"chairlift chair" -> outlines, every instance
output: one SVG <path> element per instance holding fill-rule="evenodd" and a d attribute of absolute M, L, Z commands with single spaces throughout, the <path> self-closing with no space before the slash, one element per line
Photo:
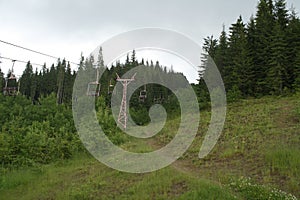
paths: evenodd
<path fill-rule="evenodd" d="M 94 96 L 96 97 L 100 95 L 100 85 L 97 81 L 95 82 L 91 82 L 88 84 L 87 95 L 88 96 Z"/>
<path fill-rule="evenodd" d="M 146 85 L 145 87 L 144 85 L 144 90 L 142 90 L 140 91 L 139 100 L 140 102 L 144 102 L 147 97 Z"/>
<path fill-rule="evenodd" d="M 112 82 L 110 79 L 108 86 L 108 95 L 112 94 L 114 86 L 112 83 Z"/>
<path fill-rule="evenodd" d="M 3 90 L 3 94 L 7 96 L 15 96 L 17 95 L 19 90 L 19 86 L 17 82 L 17 79 L 15 75 L 13 70 L 14 64 L 16 60 L 12 60 L 13 63 L 12 68 L 10 75 L 6 80 L 5 82 L 5 86 Z"/>
<path fill-rule="evenodd" d="M 88 83 L 87 94 L 87 96 L 91 96 L 98 97 L 100 94 L 100 85 L 98 81 L 99 79 L 99 70 L 97 67 L 96 74 L 96 81 Z"/>

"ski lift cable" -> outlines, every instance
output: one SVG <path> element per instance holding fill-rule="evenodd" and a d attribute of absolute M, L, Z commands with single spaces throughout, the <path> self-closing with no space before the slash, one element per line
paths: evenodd
<path fill-rule="evenodd" d="M 27 64 L 28 62 L 20 60 L 10 58 L 6 57 L 0 56 L 1 59 L 4 59 L 9 60 L 13 62 L 18 62 Z M 41 66 L 45 66 L 44 65 L 35 63 L 32 63 L 30 62 L 31 65 Z"/>
<path fill-rule="evenodd" d="M 18 45 L 11 43 L 6 41 L 0 40 L 0 42 L 8 45 L 14 46 L 14 47 L 29 51 L 34 53 L 42 55 L 48 57 L 55 59 L 59 59 L 59 57 L 44 53 L 43 53 L 39 51 L 34 50 Z M 81 65 L 79 64 L 78 63 L 66 60 L 67 62 L 77 65 Z"/>

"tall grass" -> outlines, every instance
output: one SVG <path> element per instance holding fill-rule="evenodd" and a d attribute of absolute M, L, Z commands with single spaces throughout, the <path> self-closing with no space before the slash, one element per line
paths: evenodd
<path fill-rule="evenodd" d="M 298 177 L 300 178 L 300 148 L 298 147 L 280 146 L 282 147 L 278 147 L 275 149 L 270 150 L 265 153 L 265 158 L 269 165 L 272 171 L 272 172 L 276 172 L 281 174 L 286 175 L 293 177 L 293 176 Z"/>

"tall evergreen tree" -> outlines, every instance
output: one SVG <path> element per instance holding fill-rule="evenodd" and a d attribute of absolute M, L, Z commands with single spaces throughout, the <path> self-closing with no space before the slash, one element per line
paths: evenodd
<path fill-rule="evenodd" d="M 72 96 L 73 86 L 74 81 L 71 68 L 70 63 L 68 62 L 66 70 L 64 76 L 64 81 L 63 98 L 63 102 L 67 103 L 71 101 L 72 100 Z"/>
<path fill-rule="evenodd" d="M 272 41 L 271 37 L 273 33 L 274 20 L 273 11 L 272 1 L 270 0 L 267 3 L 266 0 L 260 0 L 257 8 L 258 8 L 255 19 L 256 23 L 255 48 L 256 46 L 255 53 L 254 61 L 255 65 L 255 70 L 256 84 L 255 93 L 261 95 L 267 94 L 268 92 L 266 77 L 269 70 L 269 62 L 268 64 L 269 59 L 270 45 Z"/>
<path fill-rule="evenodd" d="M 225 68 L 225 72 L 224 76 L 225 84 L 227 88 L 227 90 L 231 90 L 233 89 L 242 91 L 246 91 L 246 86 L 244 82 L 245 78 L 244 76 L 245 74 L 246 62 L 247 58 L 246 45 L 247 44 L 246 39 L 246 35 L 245 26 L 243 22 L 242 17 L 240 16 L 235 24 L 234 24 L 230 27 L 229 46 L 228 53 L 229 59 L 226 67 Z"/>
<path fill-rule="evenodd" d="M 271 92 L 277 94 L 282 94 L 285 83 L 287 79 L 287 73 L 285 65 L 285 44 L 284 33 L 278 20 L 276 22 L 273 33 L 271 46 L 270 49 L 271 50 L 270 55 L 270 59 L 268 60 L 269 64 L 268 74 L 267 75 L 268 87 Z"/>
<path fill-rule="evenodd" d="M 31 95 L 31 83 L 32 85 L 31 81 L 33 74 L 33 69 L 31 64 L 29 60 L 28 63 L 27 63 L 24 71 L 20 79 L 20 91 L 21 93 L 29 98 Z"/>
<path fill-rule="evenodd" d="M 254 64 L 256 47 L 255 44 L 255 32 L 256 30 L 254 17 L 252 15 L 248 24 L 247 23 L 246 32 L 246 36 L 247 42 L 246 46 L 247 58 L 245 70 L 244 81 L 246 88 L 244 94 L 247 96 L 252 96 L 256 95 L 254 93 L 256 86 L 255 67 L 255 62 Z"/>
<path fill-rule="evenodd" d="M 62 64 L 60 60 L 58 60 L 57 71 L 58 75 L 57 73 L 57 89 L 58 87 L 57 94 L 57 104 L 62 104 L 63 102 L 63 96 L 64 86 L 65 70 L 66 62 L 67 61 L 63 60 Z"/>
<path fill-rule="evenodd" d="M 288 16 L 288 10 L 286 8 L 286 4 L 285 0 L 277 0 L 275 3 L 274 12 L 275 18 L 278 23 L 280 27 L 280 29 L 285 30 L 287 26 L 289 21 Z"/>
<path fill-rule="evenodd" d="M 213 36 L 209 36 L 205 38 L 204 39 L 203 49 L 205 53 L 203 54 L 209 54 L 210 57 L 214 59 L 216 54 L 217 47 L 218 41 L 216 38 L 215 40 Z"/>
<path fill-rule="evenodd" d="M 97 67 L 102 68 L 104 68 L 104 65 L 103 52 L 101 45 L 98 53 Z"/>
<path fill-rule="evenodd" d="M 30 93 L 30 98 L 33 104 L 35 104 L 38 99 L 39 94 L 38 89 L 39 89 L 38 86 L 38 73 L 37 68 L 34 74 L 33 74 L 31 78 Z"/>
<path fill-rule="evenodd" d="M 227 64 L 228 58 L 228 42 L 227 35 L 225 31 L 225 25 L 223 25 L 223 29 L 220 36 L 219 41 L 219 43 L 217 49 L 216 48 L 215 62 L 222 76 L 224 75 L 224 68 Z"/>
<path fill-rule="evenodd" d="M 289 88 L 295 89 L 296 87 L 300 88 L 300 85 L 295 83 L 295 79 L 300 76 L 300 71 L 298 70 L 298 66 L 300 65 L 298 57 L 300 53 L 300 21 L 296 14 L 296 13 L 293 9 L 289 17 L 289 23 L 287 28 L 286 29 L 286 41 L 287 45 L 286 50 L 286 65 L 288 77 L 287 78 L 287 84 Z"/>
<path fill-rule="evenodd" d="M 131 62 L 132 66 L 136 66 L 137 64 L 136 54 L 135 50 L 133 50 L 131 56 Z"/>

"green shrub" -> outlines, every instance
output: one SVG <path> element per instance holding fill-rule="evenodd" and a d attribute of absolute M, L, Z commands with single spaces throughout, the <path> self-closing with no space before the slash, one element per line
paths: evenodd
<path fill-rule="evenodd" d="M 241 92 L 237 86 L 235 86 L 237 85 L 233 86 L 233 88 L 227 92 L 226 97 L 227 95 L 227 102 L 234 102 L 242 98 L 242 96 Z"/>
<path fill-rule="evenodd" d="M 72 111 L 69 107 L 62 105 L 56 105 L 55 96 L 51 95 L 41 100 L 42 105 L 32 105 L 31 102 L 24 97 L 20 96 L 14 97 L 6 97 L 0 96 L 1 101 L 0 110 L 0 122 L 0 162 L 2 167 L 19 166 L 17 167 L 49 163 L 59 159 L 67 159 L 78 152 L 83 150 L 82 145 L 77 135 L 72 116 Z"/>

